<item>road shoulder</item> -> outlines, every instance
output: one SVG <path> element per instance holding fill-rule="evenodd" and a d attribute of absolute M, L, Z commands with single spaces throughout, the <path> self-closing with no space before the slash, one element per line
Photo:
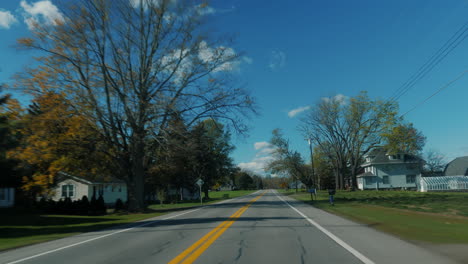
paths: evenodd
<path fill-rule="evenodd" d="M 356 223 L 352 221 L 327 212 L 287 196 L 277 193 L 281 197 L 304 214 L 344 241 L 370 259 L 377 263 L 386 263 L 390 264 L 399 263 L 432 263 L 436 264 L 445 263 L 457 263 L 452 259 L 434 253 L 429 250 L 408 242 L 401 239 L 374 229 L 368 225 Z"/>

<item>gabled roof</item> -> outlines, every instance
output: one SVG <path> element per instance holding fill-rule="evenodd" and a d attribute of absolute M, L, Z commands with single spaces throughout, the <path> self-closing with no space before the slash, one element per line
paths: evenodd
<path fill-rule="evenodd" d="M 446 176 L 457 176 L 461 175 L 466 176 L 468 175 L 468 156 L 463 156 L 465 157 L 459 157 L 455 159 L 446 165 L 444 172 L 445 177 Z"/>
<path fill-rule="evenodd" d="M 126 183 L 122 180 L 116 178 L 110 177 L 105 178 L 103 177 L 97 178 L 92 180 L 88 180 L 81 177 L 75 176 L 68 173 L 63 172 L 59 172 L 57 180 L 58 182 L 62 181 L 66 179 L 72 179 L 79 182 L 90 185 L 91 184 L 112 184 L 110 183 L 117 184 L 123 184 Z"/>
<path fill-rule="evenodd" d="M 419 163 L 424 161 L 416 155 L 414 155 L 401 153 L 397 153 L 403 156 L 403 159 L 398 159 L 390 160 L 386 150 L 382 147 L 378 147 L 373 149 L 367 154 L 364 156 L 365 158 L 370 157 L 372 158 L 370 162 L 365 161 L 362 165 L 362 166 L 366 166 L 374 164 L 390 164 L 411 163 Z"/>

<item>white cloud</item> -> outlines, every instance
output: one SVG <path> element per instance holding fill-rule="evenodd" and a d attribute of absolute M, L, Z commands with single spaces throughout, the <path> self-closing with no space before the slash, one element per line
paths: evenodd
<path fill-rule="evenodd" d="M 273 50 L 270 55 L 270 63 L 269 61 L 268 67 L 273 70 L 278 70 L 284 67 L 286 63 L 286 55 L 284 52 L 277 50 Z"/>
<path fill-rule="evenodd" d="M 268 142 L 264 141 L 262 142 L 258 142 L 254 143 L 254 147 L 256 151 L 257 150 L 273 146 Z"/>
<path fill-rule="evenodd" d="M 231 60 L 230 59 L 236 56 L 235 52 L 232 48 L 221 46 L 214 48 L 209 47 L 205 41 L 201 41 L 199 47 L 199 52 L 198 56 L 201 61 L 205 63 L 213 62 L 221 58 L 221 60 L 229 60 L 229 61 L 222 64 L 213 70 L 213 72 L 226 71 L 238 70 L 241 63 L 237 60 Z"/>
<path fill-rule="evenodd" d="M 0 28 L 10 29 L 11 25 L 17 22 L 17 20 L 12 13 L 8 11 L 4 11 L 0 10 Z"/>
<path fill-rule="evenodd" d="M 255 159 L 250 162 L 244 163 L 239 163 L 237 166 L 243 170 L 252 172 L 259 175 L 264 175 L 265 173 L 264 169 L 268 164 L 274 160 L 274 158 L 270 156 L 270 157 L 255 158 Z"/>
<path fill-rule="evenodd" d="M 344 105 L 348 104 L 349 100 L 349 97 L 342 94 L 338 94 L 332 97 L 323 97 L 322 100 L 326 102 L 334 101 L 338 102 L 342 105 Z"/>
<path fill-rule="evenodd" d="M 310 106 L 306 106 L 304 107 L 300 107 L 292 110 L 288 112 L 288 116 L 291 118 L 292 118 L 301 113 L 310 109 Z"/>
<path fill-rule="evenodd" d="M 275 150 L 274 146 L 269 143 L 265 141 L 261 141 L 263 142 L 258 142 L 254 143 L 254 148 L 257 152 L 253 160 L 249 162 L 239 163 L 238 166 L 243 170 L 250 171 L 256 174 L 263 175 L 265 174 L 264 168 L 270 163 L 275 160 L 273 154 Z"/>
<path fill-rule="evenodd" d="M 30 30 L 34 28 L 35 25 L 43 23 L 47 25 L 56 25 L 60 21 L 64 20 L 63 14 L 59 10 L 51 1 L 47 0 L 40 1 L 30 4 L 29 5 L 27 1 L 23 0 L 19 5 L 25 10 L 24 16 L 24 20 Z"/>
<path fill-rule="evenodd" d="M 238 70 L 240 66 L 240 60 L 229 60 L 236 56 L 235 51 L 231 48 L 220 46 L 216 48 L 212 48 L 204 41 L 200 42 L 197 52 L 189 49 L 175 49 L 161 58 L 160 63 L 157 67 L 161 67 L 158 69 L 153 69 L 163 71 L 167 73 L 171 73 L 175 70 L 174 77 L 175 75 L 174 81 L 175 83 L 179 82 L 193 70 L 194 66 L 194 61 L 197 59 L 211 67 L 210 63 L 214 63 L 221 60 L 226 60 L 228 61 L 219 65 L 212 71 L 214 73 L 224 71 L 231 71 Z"/>
<path fill-rule="evenodd" d="M 176 49 L 169 54 L 164 56 L 161 60 L 161 65 L 162 69 L 168 73 L 172 73 L 175 69 L 174 75 L 177 77 L 173 80 L 178 83 L 185 75 L 191 71 L 193 64 L 188 54 L 189 50 L 187 49 L 183 50 L 179 49 Z"/>
<path fill-rule="evenodd" d="M 233 5 L 231 8 L 223 9 L 214 8 L 206 4 L 200 4 L 195 7 L 195 11 L 199 13 L 198 14 L 202 16 L 206 15 L 223 14 L 229 13 L 235 11 L 236 9 Z"/>
<path fill-rule="evenodd" d="M 245 56 L 243 57 L 242 58 L 242 59 L 245 63 L 250 64 L 254 63 L 253 62 L 253 59 L 249 57 Z"/>
<path fill-rule="evenodd" d="M 155 7 L 159 7 L 159 4 L 160 6 L 162 0 L 129 0 L 130 4 L 133 8 L 139 8 L 142 3 L 145 10 L 146 10 L 150 4 L 154 5 Z M 169 2 L 171 3 L 175 3 L 176 1 L 177 0 L 173 0 Z"/>
<path fill-rule="evenodd" d="M 209 15 L 217 13 L 217 10 L 212 7 L 205 4 L 201 4 L 197 6 L 196 7 L 195 9 L 198 14 L 202 16 L 205 15 Z"/>

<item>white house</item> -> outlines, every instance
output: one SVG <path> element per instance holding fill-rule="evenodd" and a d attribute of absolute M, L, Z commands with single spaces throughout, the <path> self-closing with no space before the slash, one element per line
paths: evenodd
<path fill-rule="evenodd" d="M 124 181 L 115 178 L 92 180 L 88 180 L 62 172 L 60 172 L 58 177 L 56 186 L 53 193 L 52 200 L 58 201 L 67 197 L 71 198 L 72 201 L 81 199 L 83 196 L 87 196 L 89 200 L 94 196 L 97 198 L 102 195 L 106 204 L 114 204 L 117 199 L 121 199 L 123 203 L 127 201 L 127 187 Z"/>
<path fill-rule="evenodd" d="M 417 189 L 417 178 L 421 176 L 421 169 L 424 162 L 422 159 L 414 155 L 402 153 L 391 155 L 390 156 L 384 148 L 375 148 L 366 155 L 364 156 L 365 160 L 361 166 L 364 170 L 364 173 L 357 175 L 358 188 L 362 190 L 367 189 L 397 189 L 395 188 L 413 189 Z"/>
<path fill-rule="evenodd" d="M 306 185 L 300 181 L 298 180 L 294 181 L 291 181 L 289 184 L 289 189 L 296 189 L 296 184 L 298 189 L 302 189 L 306 188 Z"/>
<path fill-rule="evenodd" d="M 11 207 L 14 205 L 15 197 L 15 190 L 14 188 L 6 187 L 0 187 L 0 208 Z"/>

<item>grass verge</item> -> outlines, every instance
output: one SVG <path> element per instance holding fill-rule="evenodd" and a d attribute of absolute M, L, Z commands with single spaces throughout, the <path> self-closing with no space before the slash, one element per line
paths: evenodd
<path fill-rule="evenodd" d="M 229 199 L 235 198 L 250 194 L 257 190 L 237 190 L 235 191 L 214 191 L 209 193 L 209 199 L 203 199 L 203 205 L 210 204 L 224 200 Z M 191 207 L 200 206 L 200 201 L 185 201 L 181 202 L 168 204 L 162 204 L 164 205 L 156 204 L 150 205 L 149 208 L 155 210 L 162 210 L 176 208 L 186 208 Z M 226 194 L 228 198 L 225 198 Z"/>
<path fill-rule="evenodd" d="M 468 204 L 468 193 L 421 193 L 405 191 L 358 191 L 354 192 L 338 191 L 335 197 L 335 205 L 331 206 L 328 202 L 328 193 L 319 191 L 316 201 L 310 201 L 310 194 L 304 192 L 284 191 L 282 192 L 296 199 L 301 200 L 316 207 L 361 223 L 367 224 L 379 230 L 390 233 L 405 239 L 438 244 L 468 244 Z"/>
<path fill-rule="evenodd" d="M 110 214 L 103 216 L 48 215 L 36 214 L 29 211 L 16 209 L 4 209 L 0 210 L 0 251 L 4 250 L 48 241 L 82 233 L 101 230 L 146 219 L 162 215 L 167 213 L 200 205 L 199 203 L 187 202 L 188 203 L 166 204 L 161 207 L 160 205 L 152 205 L 147 212 L 143 213 L 128 214 L 124 213 Z M 206 203 L 212 203 L 225 200 L 224 195 L 228 194 L 229 198 L 233 198 L 249 194 L 255 191 L 222 191 L 218 192 L 210 192 L 210 200 Z"/>

